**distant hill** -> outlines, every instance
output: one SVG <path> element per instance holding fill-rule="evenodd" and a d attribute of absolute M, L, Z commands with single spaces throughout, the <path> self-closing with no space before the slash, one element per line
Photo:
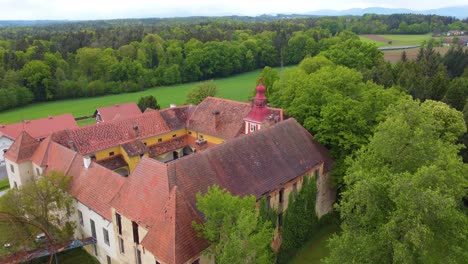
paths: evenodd
<path fill-rule="evenodd" d="M 355 15 L 360 16 L 367 13 L 380 14 L 386 15 L 393 14 L 406 14 L 410 13 L 417 14 L 422 14 L 426 15 L 433 14 L 443 16 L 450 16 L 455 17 L 461 19 L 468 17 L 468 5 L 466 6 L 450 7 L 435 9 L 427 10 L 423 10 L 397 9 L 376 7 L 362 8 L 356 8 L 344 10 L 332 10 L 326 9 L 309 12 L 306 13 L 310 15 L 323 16 L 332 16 Z"/>

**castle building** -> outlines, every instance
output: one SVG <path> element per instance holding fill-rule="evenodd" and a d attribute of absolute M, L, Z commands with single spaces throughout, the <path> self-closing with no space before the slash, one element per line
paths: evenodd
<path fill-rule="evenodd" d="M 335 193 L 330 185 L 328 173 L 331 161 L 326 150 L 293 118 L 285 119 L 282 109 L 267 107 L 265 89 L 261 82 L 256 89 L 257 93 L 251 104 L 209 97 L 196 106 L 190 105 L 158 110 L 148 110 L 139 115 L 79 128 L 67 129 L 54 133 L 40 142 L 35 140 L 26 132 L 21 133 L 5 156 L 8 165 L 13 165 L 17 171 L 8 171 L 9 177 L 23 185 L 23 178 L 34 179 L 53 170 L 61 171 L 73 177 L 70 192 L 75 199 L 77 229 L 75 234 L 78 238 L 95 237 L 96 243 L 85 248 L 103 263 L 165 263 L 169 264 L 190 263 L 212 263 L 212 259 L 202 255 L 209 246 L 206 241 L 198 237 L 191 221 L 202 222 L 202 216 L 196 207 L 196 193 L 206 193 L 209 186 L 218 185 L 239 196 L 253 195 L 259 200 L 266 196 L 269 205 L 280 211 L 277 222 L 281 223 L 282 212 L 287 208 L 289 194 L 301 188 L 304 177 L 314 177 L 318 187 L 316 210 L 319 216 L 331 211 Z"/>

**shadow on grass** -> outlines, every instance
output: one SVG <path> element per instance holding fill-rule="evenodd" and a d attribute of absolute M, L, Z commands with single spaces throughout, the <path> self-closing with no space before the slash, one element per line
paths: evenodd
<path fill-rule="evenodd" d="M 327 246 L 327 240 L 334 234 L 340 231 L 339 225 L 337 223 L 333 223 L 322 228 L 318 234 L 312 239 L 305 244 L 304 247 L 299 250 L 294 258 L 290 262 L 290 264 L 314 264 L 321 263 L 321 259 L 329 255 L 329 250 Z"/>

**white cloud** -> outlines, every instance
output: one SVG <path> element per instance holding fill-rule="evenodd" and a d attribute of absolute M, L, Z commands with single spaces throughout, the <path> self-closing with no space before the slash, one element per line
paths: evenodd
<path fill-rule="evenodd" d="M 102 19 L 136 17 L 154 17 L 159 16 L 163 17 L 174 16 L 201 15 L 222 15 L 233 14 L 254 15 L 276 13 L 301 13 L 321 9 L 332 9 L 341 10 L 351 8 L 362 8 L 374 6 L 397 8 L 408 8 L 417 10 L 437 8 L 447 6 L 466 5 L 466 0 L 449 0 L 445 1 L 435 0 L 417 0 L 411 1 L 395 0 L 391 1 L 385 0 L 331 0 L 327 1 L 321 0 L 314 1 L 296 0 L 283 1 L 259 0 L 254 1 L 250 0 L 223 1 L 209 0 L 132 0 L 80 0 L 76 1 L 56 0 L 0 0 L 0 20 L 41 19 Z"/>

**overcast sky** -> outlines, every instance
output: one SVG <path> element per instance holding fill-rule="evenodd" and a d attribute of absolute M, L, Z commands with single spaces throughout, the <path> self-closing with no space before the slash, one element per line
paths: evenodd
<path fill-rule="evenodd" d="M 467 0 L 394 0 L 390 1 L 386 0 L 288 0 L 284 1 L 272 0 L 224 0 L 220 1 L 210 0 L 0 0 L 0 20 L 22 20 L 45 19 L 67 19 L 74 20 L 125 18 L 162 17 L 201 15 L 252 15 L 286 13 L 302 13 L 322 9 L 329 9 L 340 10 L 352 8 L 378 7 L 397 8 L 406 8 L 416 10 L 424 10 L 450 6 L 467 5 Z"/>

